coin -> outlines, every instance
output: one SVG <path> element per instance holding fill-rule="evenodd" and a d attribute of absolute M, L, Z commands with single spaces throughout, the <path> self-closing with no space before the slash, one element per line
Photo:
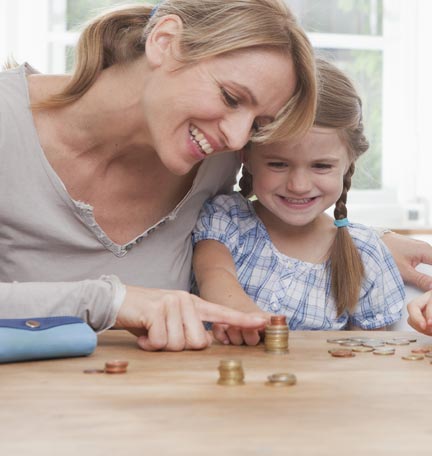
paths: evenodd
<path fill-rule="evenodd" d="M 358 347 L 353 347 L 352 350 L 354 352 L 370 352 L 374 351 L 374 348 L 366 346 L 356 346 Z"/>
<path fill-rule="evenodd" d="M 356 355 L 349 349 L 334 349 L 327 351 L 334 357 L 344 357 L 342 358 L 349 357 L 353 357 Z"/>
<path fill-rule="evenodd" d="M 347 341 L 340 343 L 340 346 L 349 347 L 357 347 L 362 345 L 362 343 L 360 342 L 358 342 L 350 340 L 348 341 Z"/>
<path fill-rule="evenodd" d="M 412 349 L 411 352 L 415 354 L 426 354 L 430 353 L 430 351 L 429 349 L 420 347 L 421 348 Z"/>
<path fill-rule="evenodd" d="M 327 343 L 331 343 L 340 344 L 344 342 L 350 341 L 350 339 L 346 338 L 336 338 L 334 339 L 327 339 Z"/>
<path fill-rule="evenodd" d="M 396 345 L 400 346 L 401 345 L 409 345 L 410 343 L 409 339 L 395 338 L 387 341 L 386 342 L 387 345 Z"/>
<path fill-rule="evenodd" d="M 284 315 L 272 315 L 270 321 L 270 325 L 274 325 L 278 326 L 281 325 L 286 325 L 286 316 Z"/>
<path fill-rule="evenodd" d="M 297 380 L 295 375 L 290 373 L 276 373 L 269 376 L 268 377 L 268 382 L 264 383 L 268 386 L 291 386 L 296 384 Z"/>
<path fill-rule="evenodd" d="M 382 348 L 378 348 L 373 351 L 373 354 L 376 355 L 392 355 L 395 353 L 395 349 L 393 348 L 388 347 L 384 347 Z"/>
<path fill-rule="evenodd" d="M 407 360 L 413 361 L 418 360 L 423 360 L 424 358 L 424 356 L 419 354 L 413 354 L 411 355 L 407 355 L 402 357 L 402 359 Z"/>

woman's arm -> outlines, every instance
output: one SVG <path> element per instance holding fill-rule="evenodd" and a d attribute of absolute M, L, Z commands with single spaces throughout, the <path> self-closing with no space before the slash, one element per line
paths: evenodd
<path fill-rule="evenodd" d="M 138 336 L 138 345 L 145 350 L 160 350 L 177 351 L 185 349 L 201 349 L 210 345 L 212 341 L 201 322 L 208 321 L 244 328 L 263 328 L 266 320 L 258 315 L 247 314 L 207 302 L 184 291 L 155 289 L 125 286 L 114 276 L 104 276 L 97 280 L 87 280 L 75 282 L 29 283 L 0 283 L 0 318 L 28 318 L 58 316 L 76 316 L 82 318 L 97 332 L 113 326 L 127 329 Z"/>
<path fill-rule="evenodd" d="M 420 263 L 432 264 L 432 246 L 428 243 L 410 238 L 406 236 L 397 234 L 392 232 L 388 232 L 382 236 L 382 240 L 390 250 L 405 283 L 411 284 L 425 291 L 432 290 L 432 277 L 426 274 L 421 273 L 415 269 Z"/>
<path fill-rule="evenodd" d="M 263 312 L 245 292 L 238 281 L 235 265 L 231 254 L 228 248 L 218 241 L 212 240 L 205 240 L 197 243 L 194 250 L 193 263 L 194 272 L 201 297 L 205 299 L 243 312 L 259 314 L 265 316 L 268 320 L 269 316 Z M 213 325 L 213 333 L 216 339 L 223 343 L 232 343 L 238 345 L 245 343 L 249 345 L 255 345 L 260 341 L 260 336 L 258 330 L 240 330 L 233 328 L 228 328 L 223 325 Z"/>

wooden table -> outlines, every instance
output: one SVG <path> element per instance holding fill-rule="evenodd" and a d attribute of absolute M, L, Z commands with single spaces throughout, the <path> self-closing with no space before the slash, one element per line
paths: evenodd
<path fill-rule="evenodd" d="M 239 347 L 215 345 L 203 351 L 176 353 L 147 353 L 136 348 L 134 337 L 122 331 L 110 331 L 100 336 L 98 349 L 91 357 L 0 365 L 0 452 L 1 456 L 30 455 L 168 455 L 312 455 L 394 455 L 415 456 L 432 454 L 432 366 L 427 358 L 421 361 L 405 361 L 400 358 L 417 344 L 432 343 L 432 338 L 418 335 L 418 343 L 396 348 L 395 356 L 377 356 L 370 353 L 358 353 L 355 358 L 341 359 L 331 357 L 327 351 L 334 346 L 326 342 L 326 338 L 363 336 L 384 338 L 399 337 L 407 333 L 313 332 L 290 332 L 290 353 L 286 355 L 272 355 L 264 352 L 264 347 Z M 246 385 L 231 387 L 217 386 L 219 360 L 234 357 L 243 361 Z M 82 369 L 103 367 L 107 359 L 128 359 L 130 363 L 128 373 L 122 375 L 84 374 Z M 293 372 L 299 382 L 293 387 L 273 388 L 264 384 L 268 375 L 280 371 Z"/>

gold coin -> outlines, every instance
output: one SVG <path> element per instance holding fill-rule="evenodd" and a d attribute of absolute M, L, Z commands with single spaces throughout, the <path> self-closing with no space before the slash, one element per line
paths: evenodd
<path fill-rule="evenodd" d="M 418 360 L 423 360 L 424 358 L 424 356 L 419 354 L 410 354 L 412 355 L 407 355 L 402 357 L 402 359 L 407 360 L 413 361 Z"/>
<path fill-rule="evenodd" d="M 296 384 L 297 380 L 295 375 L 294 374 L 286 373 L 276 373 L 269 376 L 268 377 L 268 382 L 264 383 L 268 386 L 291 386 Z"/>

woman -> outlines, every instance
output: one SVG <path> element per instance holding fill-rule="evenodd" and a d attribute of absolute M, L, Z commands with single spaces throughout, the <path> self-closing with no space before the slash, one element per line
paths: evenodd
<path fill-rule="evenodd" d="M 200 321 L 206 320 L 250 327 L 262 326 L 264 320 L 236 313 L 205 302 L 181 290 L 189 290 L 191 255 L 190 234 L 204 200 L 231 187 L 239 164 L 235 153 L 250 140 L 264 142 L 306 132 L 313 120 L 316 96 L 313 53 L 307 38 L 282 0 L 166 0 L 154 11 L 142 4 L 108 13 L 92 21 L 83 32 L 77 48 L 76 68 L 72 76 L 38 75 L 28 64 L 0 74 L 0 109 L 1 115 L 0 174 L 0 307 L 1 317 L 72 315 L 83 317 L 96 331 L 113 326 L 127 328 L 139 336 L 138 345 L 145 350 L 203 348 L 211 342 Z"/>

